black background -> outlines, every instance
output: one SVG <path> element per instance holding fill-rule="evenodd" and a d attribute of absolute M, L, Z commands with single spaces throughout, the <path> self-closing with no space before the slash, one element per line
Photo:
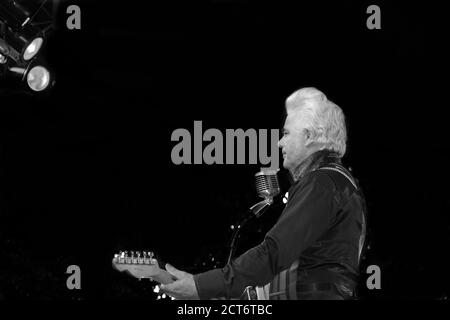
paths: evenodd
<path fill-rule="evenodd" d="M 379 265 L 382 272 L 382 290 L 364 292 L 368 299 L 444 299 L 450 290 L 446 256 L 450 225 L 447 190 L 445 105 L 430 102 L 437 94 L 431 74 L 435 69 L 427 51 L 427 32 L 421 5 L 348 1 L 299 1 L 296 5 L 244 0 L 207 0 L 193 3 L 171 2 L 164 5 L 145 4 L 141 1 L 61 1 L 55 21 L 55 28 L 41 54 L 56 77 L 55 86 L 49 94 L 40 96 L 4 91 L 0 101 L 0 234 L 2 258 L 0 277 L 1 293 L 4 298 L 73 299 L 128 298 L 154 298 L 151 287 L 112 270 L 110 260 L 117 250 L 154 250 L 161 258 L 184 270 L 198 272 L 208 268 L 210 253 L 218 258 L 225 253 L 231 226 L 257 199 L 252 180 L 260 165 L 174 165 L 171 160 L 171 133 L 178 128 L 186 128 L 193 134 L 194 120 L 202 120 L 203 128 L 258 129 L 282 128 L 285 98 L 300 87 L 315 86 L 344 109 L 348 123 L 349 141 L 344 163 L 351 168 L 363 187 L 368 202 L 372 240 L 366 263 Z M 281 203 L 249 229 L 240 251 L 259 241 L 281 211 Z M 72 264 L 80 265 L 82 272 L 82 291 L 71 291 L 66 288 L 66 267 Z M 70 3 L 81 7 L 81 30 L 67 30 L 65 10 Z M 366 7 L 378 3 L 382 13 L 382 30 L 368 30 Z M 289 187 L 286 176 L 281 173 L 283 192 Z"/>

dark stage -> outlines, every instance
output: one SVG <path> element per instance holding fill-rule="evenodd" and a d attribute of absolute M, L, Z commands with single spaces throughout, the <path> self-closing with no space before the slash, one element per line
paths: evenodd
<path fill-rule="evenodd" d="M 202 121 L 203 129 L 282 129 L 285 99 L 298 88 L 310 86 L 320 89 L 345 112 L 348 126 L 348 150 L 343 160 L 362 185 L 368 204 L 370 243 L 363 266 L 378 265 L 381 271 L 381 289 L 362 289 L 363 299 L 447 299 L 450 292 L 449 263 L 447 257 L 450 230 L 449 213 L 446 124 L 444 98 L 438 103 L 433 102 L 440 94 L 431 75 L 438 63 L 428 56 L 426 22 L 420 18 L 425 10 L 423 6 L 377 2 L 381 9 L 381 30 L 370 30 L 366 27 L 368 1 L 300 1 L 295 5 L 245 0 L 206 0 L 193 3 L 182 1 L 158 5 L 139 2 L 77 1 L 60 1 L 54 16 L 54 27 L 40 53 L 57 81 L 48 93 L 36 94 L 1 88 L 0 111 L 0 297 L 7 300 L 24 299 L 157 299 L 151 285 L 113 270 L 110 259 L 120 250 L 153 250 L 161 260 L 192 273 L 203 271 L 224 262 L 232 225 L 258 200 L 254 184 L 254 176 L 261 164 L 173 164 L 171 150 L 177 143 L 170 139 L 175 129 L 186 128 L 193 135 L 195 121 Z M 279 196 L 274 207 L 246 229 L 238 250 L 243 252 L 260 241 L 280 215 L 283 205 Z M 81 270 L 81 290 L 68 290 L 66 268 L 77 264 Z M 81 10 L 81 29 L 68 30 L 66 7 L 77 4 Z M 282 169 L 279 175 L 282 194 L 290 187 L 287 172 Z M 363 283 L 369 275 L 363 273 Z"/>

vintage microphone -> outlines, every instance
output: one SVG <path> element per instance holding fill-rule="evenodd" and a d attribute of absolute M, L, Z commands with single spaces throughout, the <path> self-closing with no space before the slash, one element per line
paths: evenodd
<path fill-rule="evenodd" d="M 256 189 L 259 196 L 264 199 L 251 207 L 249 211 L 257 217 L 258 219 L 273 202 L 273 198 L 278 195 L 280 191 L 277 174 L 278 169 L 261 168 L 261 171 L 255 174 L 255 179 Z"/>
<path fill-rule="evenodd" d="M 260 197 L 264 199 L 256 204 L 249 208 L 249 213 L 238 223 L 232 236 L 232 239 L 230 245 L 230 251 L 228 257 L 227 263 L 230 263 L 232 259 L 236 249 L 236 242 L 240 231 L 245 224 L 254 217 L 259 218 L 268 208 L 273 202 L 273 198 L 280 193 L 280 189 L 278 181 L 277 173 L 279 169 L 261 168 L 261 171 L 255 174 L 255 184 L 257 192 Z"/>

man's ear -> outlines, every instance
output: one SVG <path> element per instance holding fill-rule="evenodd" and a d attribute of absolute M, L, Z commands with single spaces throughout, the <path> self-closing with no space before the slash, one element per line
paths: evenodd
<path fill-rule="evenodd" d="M 304 129 L 305 137 L 305 146 L 309 146 L 310 145 L 314 142 L 313 135 L 312 131 L 308 129 Z"/>

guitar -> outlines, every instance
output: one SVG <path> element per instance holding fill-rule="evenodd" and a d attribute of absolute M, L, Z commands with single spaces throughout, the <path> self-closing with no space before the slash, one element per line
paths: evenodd
<path fill-rule="evenodd" d="M 167 284 L 175 281 L 175 278 L 165 270 L 160 268 L 157 259 L 154 258 L 153 252 L 149 252 L 132 251 L 128 255 L 128 251 L 120 251 L 119 253 L 114 255 L 112 262 L 113 268 L 121 272 L 125 272 L 138 279 L 146 278 L 161 284 Z"/>
<path fill-rule="evenodd" d="M 148 278 L 152 281 L 155 281 L 161 284 L 173 283 L 176 279 L 165 270 L 160 268 L 157 259 L 154 258 L 153 252 L 130 251 L 130 255 L 127 251 L 120 251 L 119 253 L 114 255 L 112 262 L 113 268 L 121 272 L 125 272 L 138 279 Z M 268 285 L 261 287 L 256 287 L 250 286 L 246 287 L 240 298 L 242 300 L 268 300 L 269 294 L 268 289 Z M 219 298 L 221 301 L 223 298 Z"/>

